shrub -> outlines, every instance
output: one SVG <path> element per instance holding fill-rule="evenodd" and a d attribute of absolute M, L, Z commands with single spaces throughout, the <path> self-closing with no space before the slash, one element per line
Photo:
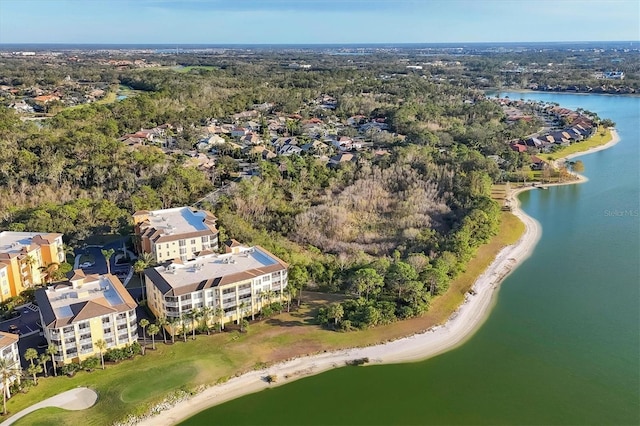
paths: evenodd
<path fill-rule="evenodd" d="M 74 376 L 76 372 L 82 370 L 83 367 L 78 363 L 69 363 L 71 364 L 66 364 L 62 366 L 60 370 L 62 374 L 64 374 L 70 377 Z"/>
<path fill-rule="evenodd" d="M 84 360 L 81 365 L 84 370 L 90 372 L 94 370 L 100 366 L 101 362 L 97 357 L 91 357 Z"/>

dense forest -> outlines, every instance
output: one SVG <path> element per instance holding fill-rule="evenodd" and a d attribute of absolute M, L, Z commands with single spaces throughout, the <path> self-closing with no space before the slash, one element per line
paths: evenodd
<path fill-rule="evenodd" d="M 0 106 L 0 226 L 5 229 L 62 232 L 70 245 L 78 245 L 91 234 L 131 233 L 130 216 L 135 210 L 191 205 L 224 182 L 226 190 L 213 204 L 203 203 L 217 215 L 222 239 L 232 237 L 249 244 L 261 244 L 291 264 L 290 283 L 299 291 L 306 287 L 354 295 L 354 299 L 321 312 L 321 321 L 342 328 L 365 327 L 417 315 L 428 309 L 429 300 L 446 290 L 449 281 L 463 269 L 478 247 L 498 231 L 500 208 L 490 197 L 491 184 L 502 177 L 499 168 L 487 155 L 500 154 L 515 171 L 528 157 L 512 151 L 507 142 L 535 131 L 541 125 L 537 121 L 508 123 L 501 108 L 478 91 L 411 73 L 388 77 L 399 65 L 381 56 L 367 69 L 328 56 L 324 67 L 303 71 L 284 67 L 278 55 L 268 59 L 227 58 L 187 72 L 178 72 L 166 67 L 130 70 L 68 65 L 57 68 L 22 68 L 11 62 L 4 71 L 5 80 L 27 92 L 28 86 L 60 83 L 67 75 L 86 81 L 102 81 L 111 86 L 124 85 L 139 92 L 134 96 L 116 102 L 64 108 L 42 121 L 22 120 L 14 110 Z M 200 138 L 199 129 L 211 122 L 234 123 L 232 115 L 268 102 L 273 106 L 256 119 L 264 123 L 268 116 L 287 116 L 287 133 L 294 134 L 302 121 L 311 117 L 328 122 L 343 122 L 352 116 L 384 120 L 394 138 L 364 136 L 369 146 L 350 160 L 330 167 L 320 154 L 310 152 L 263 161 L 232 151 L 217 155 L 213 175 L 190 165 L 187 153 Z M 155 146 L 128 147 L 118 140 L 121 135 L 169 123 L 178 149 L 164 150 Z M 249 179 L 238 179 L 231 173 L 240 161 L 255 162 L 258 173 Z M 335 109 L 322 108 L 313 100 L 328 94 L 337 100 Z M 343 125 L 335 131 L 345 136 L 356 131 Z M 303 141 L 312 139 L 297 132 Z M 23 77 L 10 77 L 21 70 Z"/>

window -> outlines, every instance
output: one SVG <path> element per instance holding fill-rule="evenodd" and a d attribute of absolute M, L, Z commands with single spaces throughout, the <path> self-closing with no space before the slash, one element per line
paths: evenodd
<path fill-rule="evenodd" d="M 183 255 L 187 253 L 187 249 L 185 248 L 180 248 L 180 254 Z"/>
<path fill-rule="evenodd" d="M 170 257 L 170 252 L 167 252 L 166 255 L 166 257 Z"/>
<path fill-rule="evenodd" d="M 179 240 L 179 246 L 182 247 L 186 246 L 186 242 L 183 238 L 182 240 Z"/>
<path fill-rule="evenodd" d="M 169 245 L 167 242 L 166 247 L 166 249 L 169 249 Z"/>
<path fill-rule="evenodd" d="M 192 253 L 195 253 L 197 251 L 197 247 L 193 246 L 191 249 Z"/>
<path fill-rule="evenodd" d="M 208 236 L 205 236 L 201 237 L 201 242 L 203 243 L 207 243 L 209 241 L 209 237 Z"/>
<path fill-rule="evenodd" d="M 194 239 L 191 240 L 191 245 L 195 245 L 196 244 L 196 240 Z"/>
<path fill-rule="evenodd" d="M 102 323 L 104 324 L 108 324 L 110 322 L 110 318 L 108 317 L 103 317 L 102 319 Z"/>

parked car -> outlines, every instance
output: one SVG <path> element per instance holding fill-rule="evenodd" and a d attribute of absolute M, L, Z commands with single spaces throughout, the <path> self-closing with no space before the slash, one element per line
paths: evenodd
<path fill-rule="evenodd" d="M 87 268 L 92 266 L 95 264 L 92 262 L 85 262 L 81 264 L 80 263 L 80 268 Z"/>

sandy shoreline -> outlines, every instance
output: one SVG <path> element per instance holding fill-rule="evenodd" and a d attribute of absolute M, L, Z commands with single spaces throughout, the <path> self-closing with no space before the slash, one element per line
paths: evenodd
<path fill-rule="evenodd" d="M 208 388 L 199 394 L 174 406 L 160 414 L 141 421 L 138 425 L 173 425 L 205 409 L 230 400 L 274 386 L 285 384 L 299 378 L 320 373 L 329 369 L 344 366 L 346 361 L 367 357 L 371 364 L 385 364 L 423 360 L 451 349 L 461 344 L 473 334 L 486 319 L 494 303 L 499 285 L 506 276 L 531 254 L 541 234 L 540 224 L 518 208 L 517 194 L 533 187 L 515 190 L 511 195 L 514 214 L 525 223 L 525 232 L 515 244 L 504 248 L 500 251 L 493 262 L 478 278 L 473 287 L 476 295 L 467 295 L 465 301 L 444 325 L 434 327 L 426 332 L 403 338 L 387 343 L 368 347 L 343 350 L 299 358 L 274 365 L 263 370 L 253 371 L 231 379 L 226 383 Z M 270 385 L 262 379 L 269 374 L 278 375 L 278 384 Z"/>
<path fill-rule="evenodd" d="M 333 368 L 344 366 L 346 361 L 368 357 L 371 364 L 386 364 L 424 360 L 449 350 L 463 343 L 481 326 L 488 316 L 495 302 L 500 283 L 520 264 L 531 254 L 541 235 L 542 230 L 539 223 L 520 209 L 517 194 L 536 187 L 527 187 L 514 190 L 509 197 L 513 212 L 525 225 L 525 232 L 516 243 L 501 250 L 491 264 L 477 279 L 473 286 L 476 295 L 467 295 L 464 302 L 445 324 L 433 328 L 425 332 L 386 343 L 373 346 L 336 351 L 305 357 L 283 362 L 262 370 L 253 371 L 231 379 L 226 383 L 208 388 L 195 396 L 138 423 L 145 426 L 174 425 L 203 410 L 227 401 L 274 386 L 288 383 L 296 379 L 320 373 Z M 570 155 L 567 159 L 606 149 L 614 145 L 620 140 L 616 131 L 612 130 L 612 140 L 606 144 L 583 152 Z M 267 383 L 262 379 L 267 375 L 277 375 L 279 383 L 272 385 Z M 586 182 L 586 178 L 579 176 L 579 180 L 554 185 L 562 185 Z"/>

